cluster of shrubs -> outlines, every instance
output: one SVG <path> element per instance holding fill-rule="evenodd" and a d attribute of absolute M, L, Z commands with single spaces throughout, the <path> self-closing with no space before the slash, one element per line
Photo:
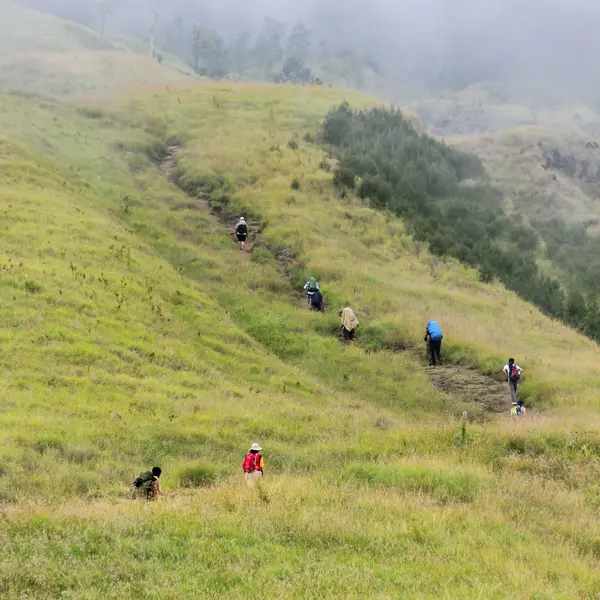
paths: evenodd
<path fill-rule="evenodd" d="M 556 219 L 538 220 L 534 224 L 544 241 L 547 256 L 561 271 L 561 278 L 565 283 L 568 292 L 562 315 L 563 320 L 594 339 L 600 340 L 600 312 L 599 308 L 600 286 L 600 238 L 588 232 L 585 225 L 571 225 Z"/>
<path fill-rule="evenodd" d="M 356 111 L 345 103 L 327 113 L 320 133 L 322 142 L 327 145 L 339 162 L 333 181 L 341 193 L 351 187 L 375 208 L 391 211 L 404 219 L 415 239 L 428 243 L 431 252 L 439 256 L 451 256 L 477 269 L 483 281 L 498 280 L 549 315 L 559 318 L 593 336 L 600 337 L 600 322 L 595 298 L 587 302 L 572 287 L 568 293 L 557 280 L 542 273 L 537 263 L 542 251 L 539 246 L 540 234 L 518 216 L 506 214 L 501 193 L 488 183 L 483 165 L 476 156 L 456 150 L 425 134 L 418 132 L 398 109 L 378 108 Z M 593 271 L 600 274 L 600 254 L 597 250 L 593 262 L 598 268 Z M 563 240 L 557 240 L 550 250 L 557 252 Z M 597 321 L 597 328 L 590 327 L 590 319 Z M 594 248 L 600 249 L 600 244 L 596 241 Z M 591 259 L 592 251 L 585 255 Z"/>

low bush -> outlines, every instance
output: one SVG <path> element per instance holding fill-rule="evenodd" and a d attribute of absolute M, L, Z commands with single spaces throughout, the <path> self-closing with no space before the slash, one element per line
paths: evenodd
<path fill-rule="evenodd" d="M 207 487 L 213 485 L 218 479 L 218 473 L 214 468 L 204 465 L 197 465 L 185 468 L 179 471 L 177 475 L 178 483 L 179 486 L 185 488 L 194 488 Z"/>
<path fill-rule="evenodd" d="M 473 501 L 481 484 L 480 479 L 471 474 L 418 466 L 362 464 L 350 464 L 343 471 L 343 479 L 394 489 L 424 493 L 432 496 L 438 501 L 443 503 L 454 502 L 469 502 Z"/>
<path fill-rule="evenodd" d="M 410 348 L 414 345 L 414 339 L 411 338 L 410 333 L 395 323 L 374 323 L 360 329 L 360 333 L 361 347 L 367 350 L 373 351 L 390 350 L 394 352 L 406 350 Z"/>

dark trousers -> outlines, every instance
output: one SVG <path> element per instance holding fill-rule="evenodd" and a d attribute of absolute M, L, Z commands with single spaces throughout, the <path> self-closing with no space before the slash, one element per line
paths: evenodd
<path fill-rule="evenodd" d="M 509 379 L 509 387 L 511 394 L 511 399 L 513 403 L 517 403 L 517 391 L 518 381 L 514 381 Z"/>
<path fill-rule="evenodd" d="M 434 340 L 430 339 L 428 342 L 428 354 L 429 362 L 430 366 L 436 366 L 437 363 L 441 364 L 442 360 L 441 355 L 441 350 L 442 340 Z"/>

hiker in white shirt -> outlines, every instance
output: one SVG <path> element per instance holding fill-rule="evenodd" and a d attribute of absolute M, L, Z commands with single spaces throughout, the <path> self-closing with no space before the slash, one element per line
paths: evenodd
<path fill-rule="evenodd" d="M 517 387 L 521 376 L 522 370 L 520 366 L 516 364 L 514 358 L 509 358 L 508 364 L 504 365 L 503 370 L 506 376 L 508 381 L 511 394 L 512 403 L 515 404 L 517 401 Z"/>

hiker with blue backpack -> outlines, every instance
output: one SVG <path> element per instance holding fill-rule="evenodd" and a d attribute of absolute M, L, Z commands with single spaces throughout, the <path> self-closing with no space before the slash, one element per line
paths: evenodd
<path fill-rule="evenodd" d="M 441 352 L 443 333 L 441 328 L 437 321 L 432 320 L 427 323 L 424 340 L 427 344 L 429 363 L 430 366 L 435 366 L 442 363 Z"/>
<path fill-rule="evenodd" d="M 519 365 L 515 364 L 515 358 L 509 358 L 508 364 L 504 365 L 503 370 L 506 376 L 509 386 L 513 405 L 517 404 L 517 387 L 521 377 L 522 369 Z"/>

